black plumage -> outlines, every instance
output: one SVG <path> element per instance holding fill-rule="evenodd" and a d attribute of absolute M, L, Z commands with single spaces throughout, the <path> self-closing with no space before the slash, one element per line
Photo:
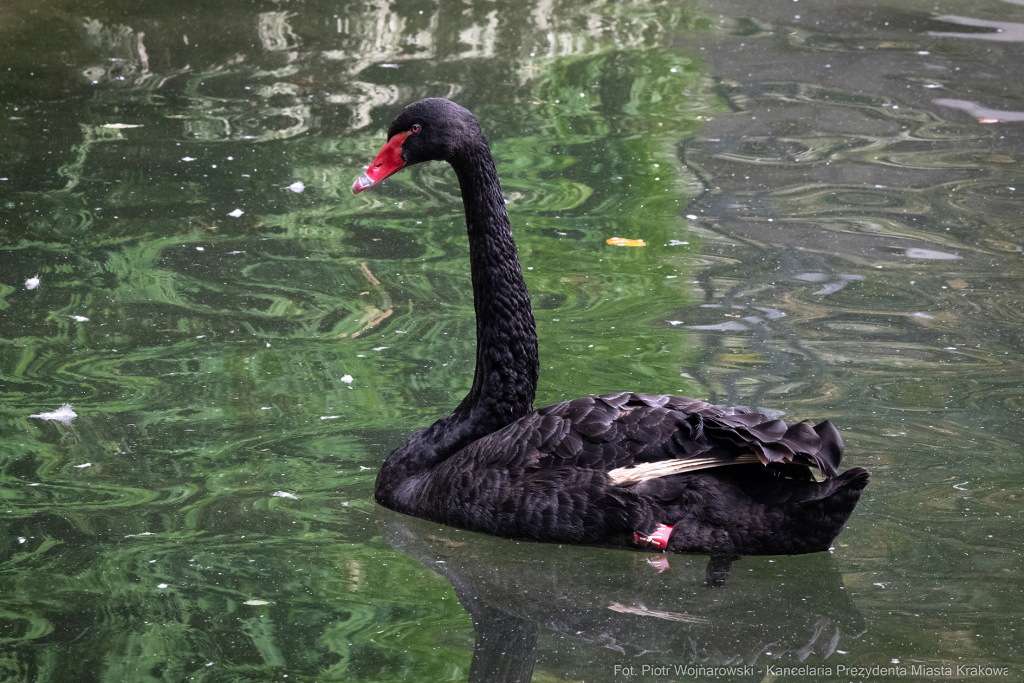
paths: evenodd
<path fill-rule="evenodd" d="M 410 105 L 391 123 L 385 148 L 353 189 L 358 192 L 403 167 L 429 160 L 444 160 L 453 165 L 461 186 L 466 215 L 477 325 L 476 369 L 472 389 L 452 414 L 413 434 L 390 454 L 376 478 L 375 499 L 389 508 L 439 522 L 508 537 L 550 542 L 650 548 L 645 538 L 660 528 L 672 527 L 666 551 L 748 554 L 806 553 L 827 549 L 852 512 L 868 479 L 867 471 L 858 467 L 838 475 L 843 441 L 828 420 L 815 426 L 805 422 L 788 424 L 756 412 L 708 404 L 691 398 L 625 392 L 576 399 L 532 411 L 539 369 L 534 321 L 490 149 L 477 121 L 469 111 L 445 99 L 431 98 Z M 810 472 L 813 466 L 825 479 L 819 483 Z"/>

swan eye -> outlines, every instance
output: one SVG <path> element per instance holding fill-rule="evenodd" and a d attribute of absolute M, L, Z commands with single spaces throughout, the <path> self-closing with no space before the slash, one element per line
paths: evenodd
<path fill-rule="evenodd" d="M 414 133 L 418 133 L 422 130 L 420 124 L 413 124 L 411 128 L 411 132 Z"/>

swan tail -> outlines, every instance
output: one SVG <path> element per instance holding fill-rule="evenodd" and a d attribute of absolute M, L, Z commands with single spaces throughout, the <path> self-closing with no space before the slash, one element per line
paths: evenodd
<path fill-rule="evenodd" d="M 836 504 L 843 506 L 849 505 L 851 511 L 860 497 L 862 491 L 869 482 L 870 476 L 867 470 L 859 467 L 855 467 L 826 482 L 821 495 L 816 499 L 823 500 L 835 500 Z"/>

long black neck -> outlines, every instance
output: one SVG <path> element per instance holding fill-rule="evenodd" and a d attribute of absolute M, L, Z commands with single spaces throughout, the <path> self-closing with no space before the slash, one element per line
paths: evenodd
<path fill-rule="evenodd" d="M 538 374 L 537 340 L 529 295 L 520 266 L 494 163 L 485 140 L 452 163 L 460 182 L 466 215 L 477 330 L 476 368 L 472 389 L 452 415 L 458 419 L 480 424 L 482 431 L 477 438 L 502 427 L 531 411 L 536 389 Z"/>
<path fill-rule="evenodd" d="M 416 433 L 392 452 L 377 477 L 376 498 L 389 507 L 401 509 L 409 491 L 400 491 L 403 482 L 427 471 L 470 443 L 507 425 L 531 411 L 536 389 L 539 369 L 536 332 L 527 288 L 523 278 L 494 162 L 485 139 L 481 135 L 468 142 L 450 162 L 456 172 L 462 192 L 468 232 L 477 332 L 476 370 L 471 390 L 451 415 Z"/>

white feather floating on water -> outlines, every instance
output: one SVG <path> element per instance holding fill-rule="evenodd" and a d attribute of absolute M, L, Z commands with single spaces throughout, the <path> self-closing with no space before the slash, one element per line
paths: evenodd
<path fill-rule="evenodd" d="M 32 414 L 28 417 L 46 420 L 53 420 L 58 421 L 66 425 L 70 424 L 78 415 L 74 412 L 70 403 L 66 403 L 57 410 L 52 412 L 45 412 L 37 414 Z"/>
<path fill-rule="evenodd" d="M 32 290 L 38 287 L 40 283 L 40 279 L 38 274 L 33 277 L 26 279 L 25 284 L 26 289 Z"/>
<path fill-rule="evenodd" d="M 272 494 L 273 497 L 280 497 L 292 499 L 297 500 L 300 498 L 293 494 L 287 492 L 281 491 L 277 491 Z"/>

